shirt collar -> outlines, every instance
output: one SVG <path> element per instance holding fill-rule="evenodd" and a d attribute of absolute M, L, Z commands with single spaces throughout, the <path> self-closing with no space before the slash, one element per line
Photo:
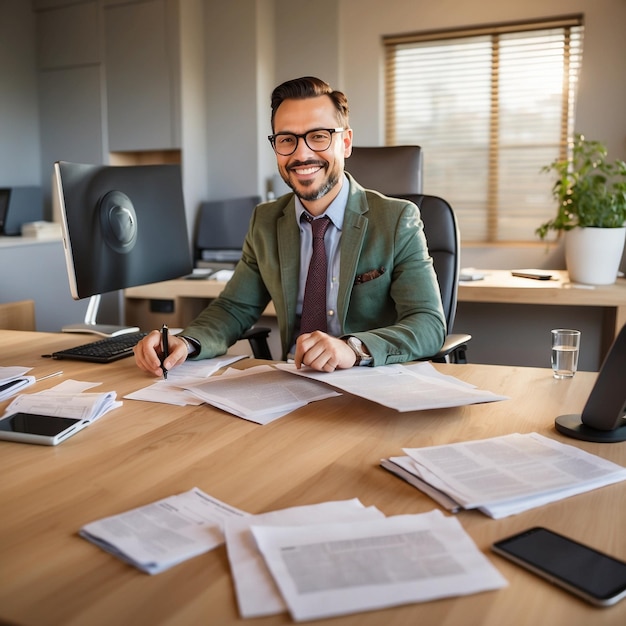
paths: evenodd
<path fill-rule="evenodd" d="M 343 174 L 344 178 L 342 186 L 340 191 L 336 198 L 333 200 L 323 215 L 329 217 L 334 226 L 340 231 L 342 228 L 344 216 L 349 194 L 350 183 L 345 174 Z M 298 225 L 300 222 L 301 216 L 306 210 L 297 196 L 295 196 L 295 214 Z"/>

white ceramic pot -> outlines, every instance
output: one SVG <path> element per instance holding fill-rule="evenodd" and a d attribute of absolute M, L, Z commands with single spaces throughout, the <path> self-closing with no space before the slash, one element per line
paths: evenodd
<path fill-rule="evenodd" d="M 593 285 L 604 285 L 613 284 L 616 280 L 626 240 L 626 227 L 618 228 L 575 228 L 565 232 L 565 258 L 570 280 L 574 282 Z"/>

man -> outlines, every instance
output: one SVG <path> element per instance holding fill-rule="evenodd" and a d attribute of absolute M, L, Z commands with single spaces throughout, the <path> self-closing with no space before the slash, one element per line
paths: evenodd
<path fill-rule="evenodd" d="M 275 151 L 279 173 L 294 192 L 256 207 L 243 247 L 243 255 L 224 291 L 180 335 L 169 338 L 169 356 L 160 364 L 161 342 L 159 331 L 153 331 L 135 347 L 136 365 L 155 376 L 191 358 L 210 358 L 224 353 L 257 320 L 271 300 L 276 310 L 284 359 L 291 354 L 297 367 L 305 365 L 324 372 L 360 365 L 381 365 L 430 357 L 440 349 L 445 336 L 445 320 L 436 276 L 427 249 L 418 210 L 414 204 L 364 189 L 344 170 L 345 160 L 351 155 L 353 133 L 350 128 L 347 98 L 318 78 L 306 77 L 280 84 L 272 93 L 272 135 L 268 138 Z M 321 319 L 308 326 L 309 306 L 306 295 L 308 267 L 322 269 L 326 294 L 316 294 L 313 304 L 321 308 Z M 315 221 L 328 217 L 325 235 L 314 235 Z M 316 238 L 324 244 L 315 253 L 312 243 Z"/>

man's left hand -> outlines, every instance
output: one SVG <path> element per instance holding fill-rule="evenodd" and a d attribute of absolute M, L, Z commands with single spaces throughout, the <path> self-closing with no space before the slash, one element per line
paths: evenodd
<path fill-rule="evenodd" d="M 320 371 L 331 372 L 337 369 L 346 369 L 352 367 L 356 361 L 355 353 L 344 340 L 332 336 L 320 331 L 300 335 L 297 339 L 294 360 L 297 370 L 305 365 Z"/>

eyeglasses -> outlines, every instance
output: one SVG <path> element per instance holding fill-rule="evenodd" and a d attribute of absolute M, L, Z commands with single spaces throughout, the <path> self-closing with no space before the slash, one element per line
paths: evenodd
<path fill-rule="evenodd" d="M 302 138 L 307 146 L 313 151 L 318 152 L 322 152 L 328 149 L 332 142 L 333 134 L 342 132 L 345 130 L 342 126 L 338 128 L 324 129 L 315 129 L 303 134 L 287 133 L 278 133 L 268 136 L 270 143 L 277 154 L 284 156 L 288 156 L 294 153 L 297 148 L 299 139 Z"/>

